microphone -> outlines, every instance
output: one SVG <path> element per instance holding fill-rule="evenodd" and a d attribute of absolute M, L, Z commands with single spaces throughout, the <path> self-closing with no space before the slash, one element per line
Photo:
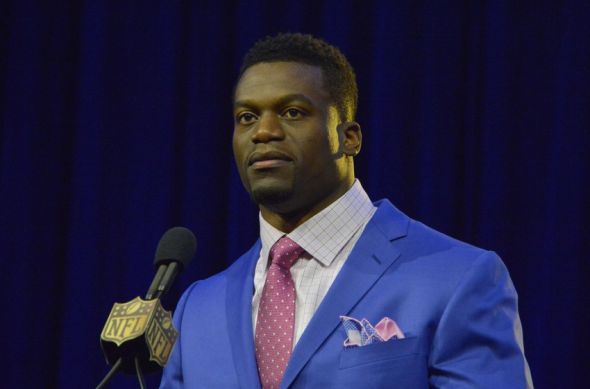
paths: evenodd
<path fill-rule="evenodd" d="M 172 323 L 172 316 L 169 311 L 165 311 L 159 300 L 169 289 L 178 273 L 184 269 L 192 259 L 196 250 L 196 239 L 194 235 L 189 229 L 182 227 L 173 227 L 164 233 L 158 244 L 154 260 L 154 266 L 158 269 L 144 300 L 139 297 L 125 303 L 115 303 L 111 311 L 101 334 L 101 346 L 108 365 L 114 365 L 97 387 L 103 389 L 119 369 L 127 373 L 136 373 L 141 387 L 145 386 L 142 371 L 156 371 L 165 365 L 167 361 L 178 334 Z"/>
<path fill-rule="evenodd" d="M 188 229 L 180 226 L 171 228 L 163 235 L 158 244 L 154 260 L 154 264 L 157 268 L 157 272 L 150 286 L 146 295 L 146 300 L 157 298 L 166 293 L 169 289 L 177 274 L 185 268 L 191 260 L 196 250 L 196 239 L 193 233 Z"/>

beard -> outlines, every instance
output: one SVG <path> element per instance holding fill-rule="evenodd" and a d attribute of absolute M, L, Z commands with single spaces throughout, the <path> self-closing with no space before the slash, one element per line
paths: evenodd
<path fill-rule="evenodd" d="M 288 201 L 291 197 L 293 192 L 292 192 L 291 188 L 287 188 L 275 186 L 270 187 L 260 187 L 252 189 L 249 194 L 252 201 L 257 204 L 265 207 L 270 209 L 281 208 L 281 205 Z"/>
<path fill-rule="evenodd" d="M 273 170 L 266 172 L 246 172 L 241 176 L 243 184 L 251 199 L 257 205 L 268 209 L 278 213 L 289 212 L 298 193 L 297 186 L 297 178 L 295 173 L 289 169 L 277 169 L 277 171 Z"/>

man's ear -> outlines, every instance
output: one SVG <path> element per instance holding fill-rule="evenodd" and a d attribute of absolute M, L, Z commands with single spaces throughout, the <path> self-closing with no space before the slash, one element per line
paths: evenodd
<path fill-rule="evenodd" d="M 347 122 L 340 123 L 340 131 L 342 138 L 342 151 L 345 155 L 350 156 L 356 156 L 360 151 L 362 143 L 362 134 L 360 125 L 354 121 L 349 121 Z"/>

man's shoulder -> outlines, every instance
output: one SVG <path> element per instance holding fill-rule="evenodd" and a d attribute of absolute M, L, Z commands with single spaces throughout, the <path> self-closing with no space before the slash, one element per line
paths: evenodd
<path fill-rule="evenodd" d="M 453 237 L 410 217 L 392 205 L 386 198 L 375 203 L 379 210 L 375 215 L 375 222 L 380 229 L 398 230 L 397 236 L 391 234 L 391 242 L 403 252 L 406 257 L 410 256 L 416 258 L 428 259 L 438 261 L 444 261 L 446 265 L 469 266 L 472 261 L 490 252 L 487 250 Z"/>
<path fill-rule="evenodd" d="M 485 284 L 492 290 L 504 279 L 510 284 L 508 271 L 502 260 L 495 252 L 484 249 L 447 235 L 421 222 L 404 215 L 398 209 L 388 213 L 393 218 L 391 222 L 400 224 L 400 220 L 404 220 L 405 230 L 404 234 L 390 241 L 391 253 L 397 256 L 396 265 L 391 267 L 391 273 L 396 275 L 397 280 L 406 280 L 412 287 L 407 289 L 419 293 L 420 296 L 428 295 L 440 303 L 439 306 L 446 306 L 456 292 L 468 290 L 468 288 L 458 288 L 458 285 Z M 386 224 L 386 220 L 377 221 Z M 393 207 L 391 204 L 385 207 Z"/>

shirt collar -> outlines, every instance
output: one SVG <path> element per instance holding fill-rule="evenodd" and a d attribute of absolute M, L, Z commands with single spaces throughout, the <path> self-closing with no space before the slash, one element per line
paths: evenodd
<path fill-rule="evenodd" d="M 302 247 L 309 254 L 325 266 L 329 266 L 338 254 L 359 228 L 365 224 L 374 212 L 374 207 L 359 181 L 355 180 L 353 186 L 342 196 L 324 209 L 291 232 L 287 236 Z M 271 225 L 259 213 L 261 244 L 262 242 L 261 257 L 266 262 L 271 246 L 285 234 Z"/>

